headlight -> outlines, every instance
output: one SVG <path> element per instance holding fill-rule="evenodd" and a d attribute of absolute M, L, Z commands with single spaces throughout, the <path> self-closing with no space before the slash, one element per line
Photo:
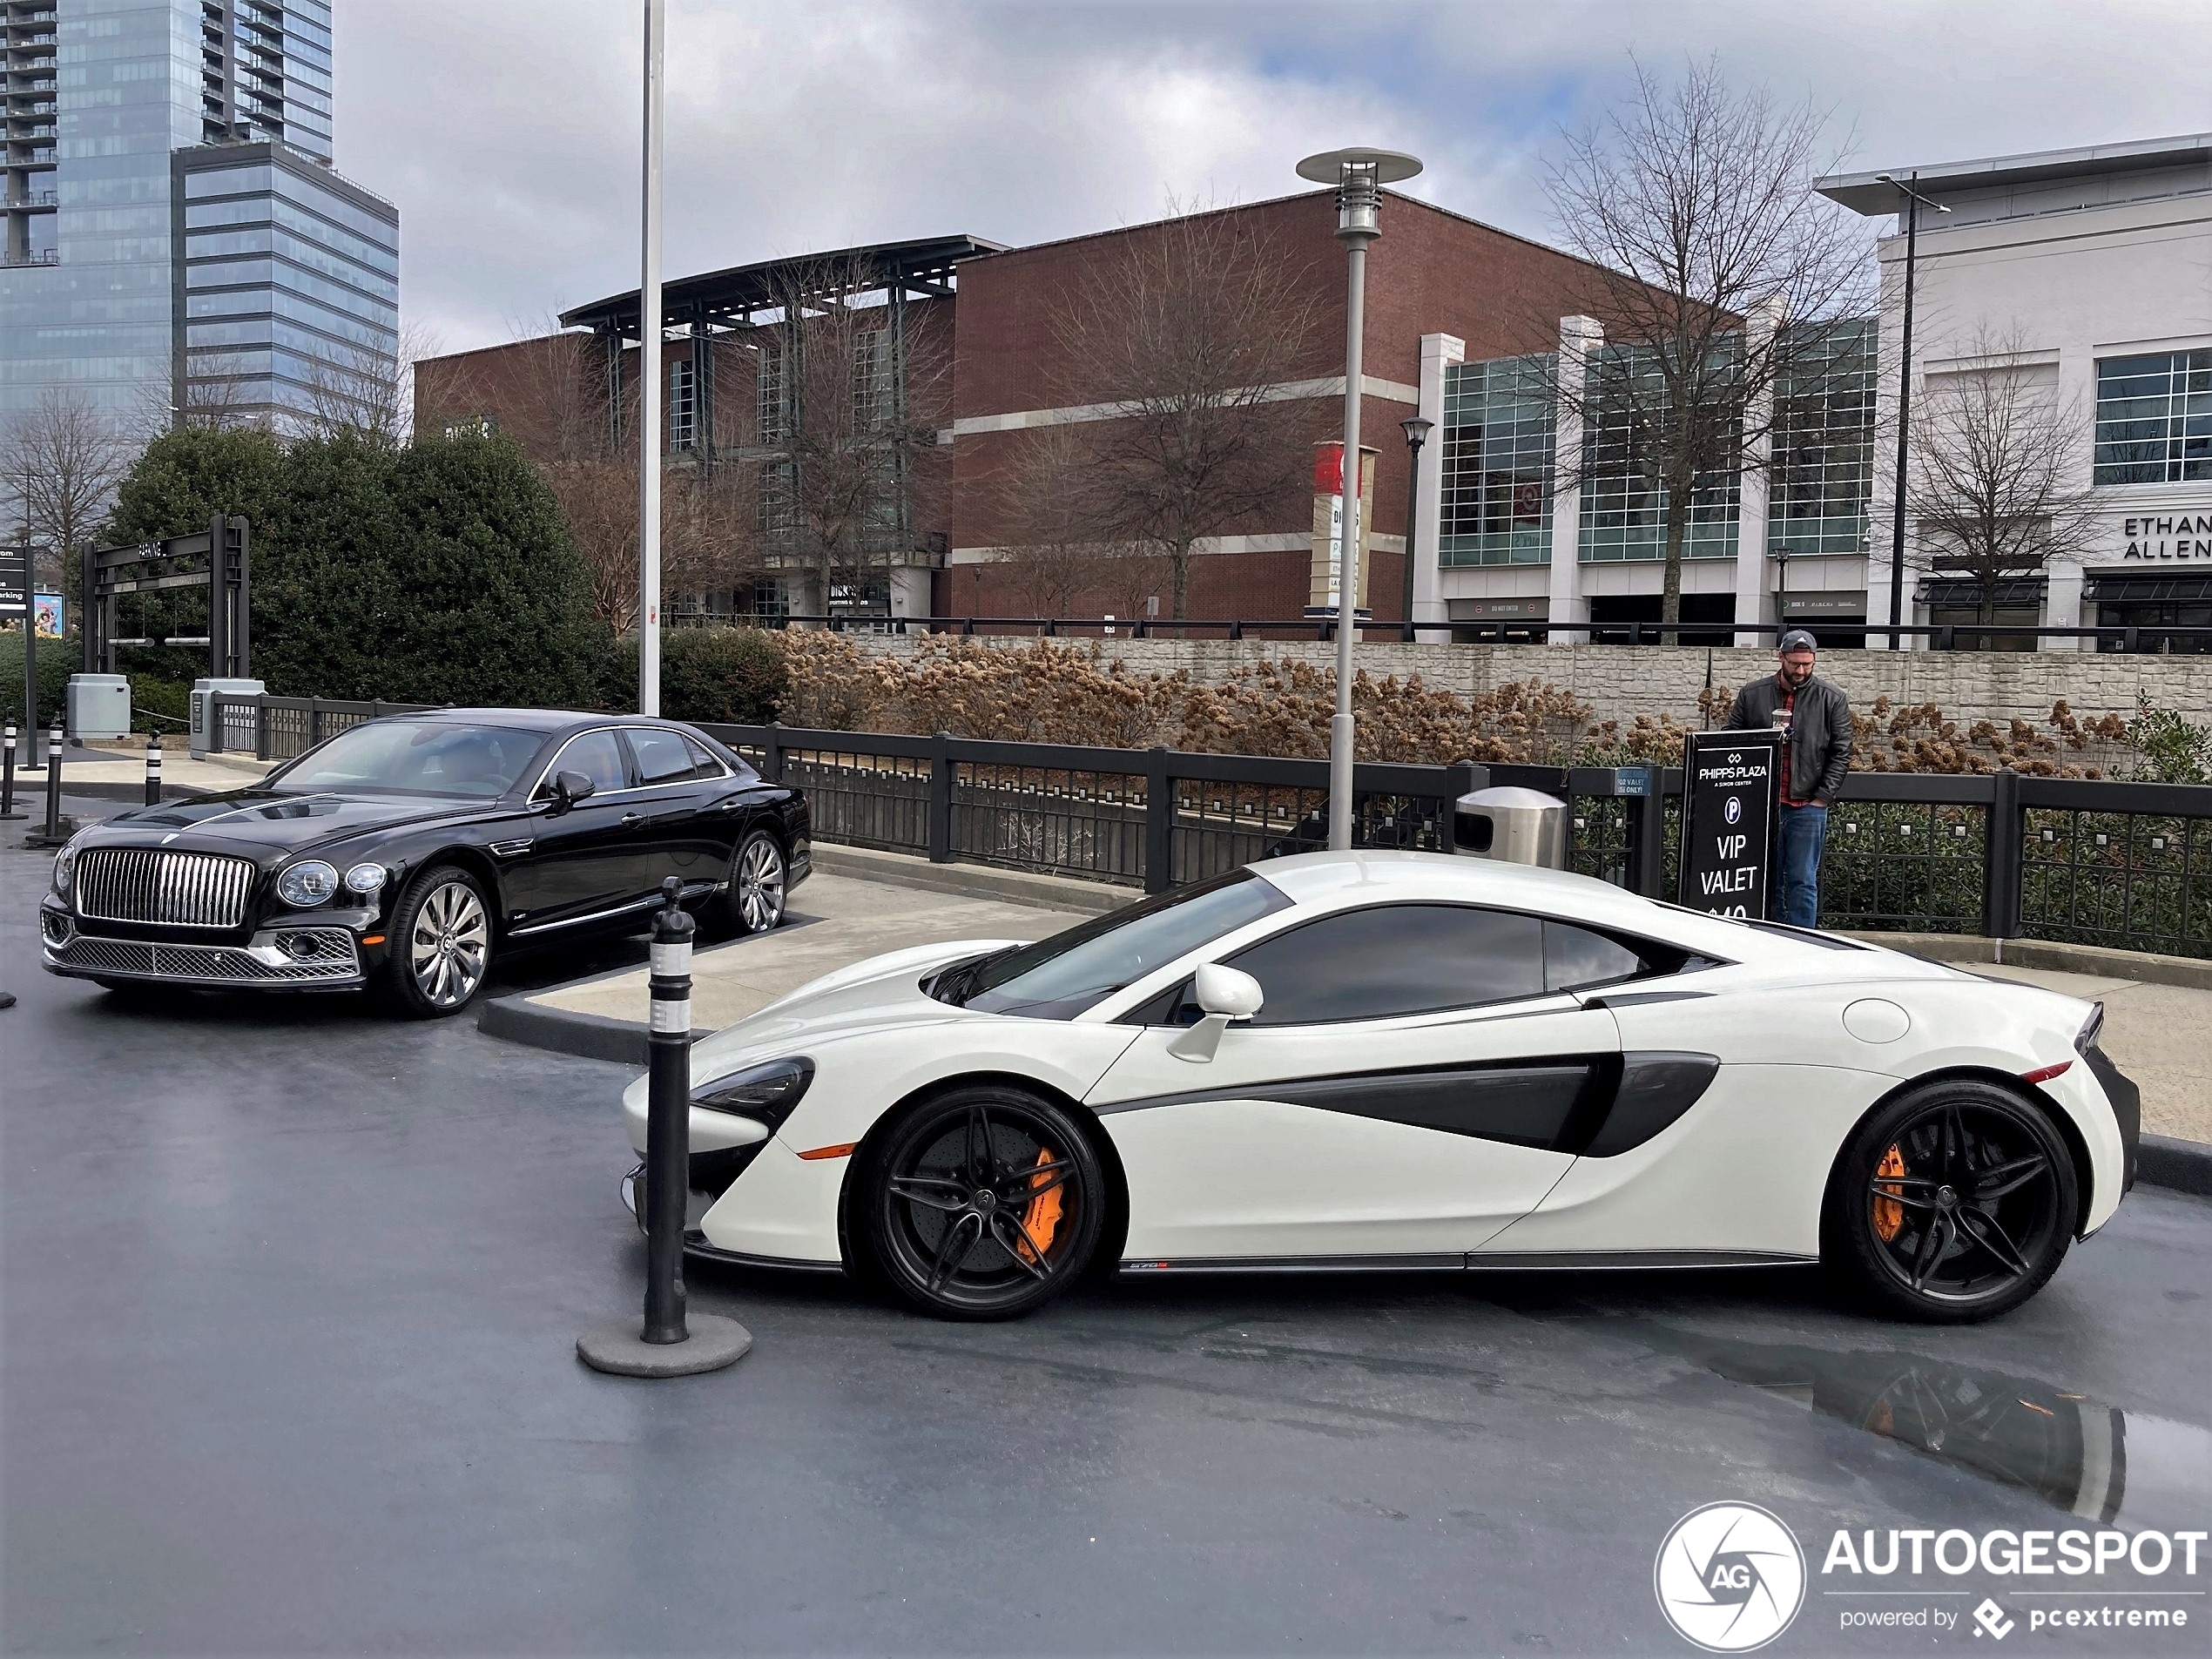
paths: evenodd
<path fill-rule="evenodd" d="M 696 1107 L 745 1116 L 765 1123 L 772 1130 L 781 1125 L 807 1091 L 815 1071 L 811 1059 L 799 1058 L 769 1062 L 711 1082 L 693 1095 L 691 1103 Z"/>
<path fill-rule="evenodd" d="M 73 879 L 73 869 L 77 851 L 73 839 L 61 848 L 56 855 L 52 875 L 53 888 L 58 894 L 67 894 Z"/>
<path fill-rule="evenodd" d="M 277 878 L 276 892 L 285 902 L 296 907 L 313 908 L 325 904 L 337 893 L 338 873 L 334 867 L 321 860 L 307 860 L 289 867 Z"/>
<path fill-rule="evenodd" d="M 344 886 L 353 893 L 365 897 L 379 892 L 387 880 L 387 872 L 383 866 L 373 863 L 361 863 L 347 871 Z"/>

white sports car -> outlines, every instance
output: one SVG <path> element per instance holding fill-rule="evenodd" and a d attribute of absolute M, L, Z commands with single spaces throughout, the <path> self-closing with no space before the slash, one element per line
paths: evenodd
<path fill-rule="evenodd" d="M 1458 856 L 1358 852 L 1286 857 L 1148 900 L 1029 944 L 975 941 L 899 951 L 833 973 L 695 1045 L 691 1055 L 690 1251 L 726 1261 L 845 1271 L 886 1284 L 921 1311 L 955 1319 L 1014 1317 L 1040 1306 L 1087 1271 L 1676 1267 L 1821 1263 L 1889 1314 L 1946 1322 L 1983 1318 L 2020 1305 L 2111 1216 L 2133 1178 L 2139 1095 L 2096 1047 L 2100 1007 L 1819 933 L 1701 915 L 1577 876 Z M 645 1082 L 624 1097 L 632 1147 L 645 1146 Z"/>

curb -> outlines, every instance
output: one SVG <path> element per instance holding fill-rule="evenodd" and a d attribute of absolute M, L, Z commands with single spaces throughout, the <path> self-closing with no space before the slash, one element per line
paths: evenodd
<path fill-rule="evenodd" d="M 2212 1197 L 2212 1145 L 2163 1136 L 2146 1134 L 2141 1137 L 2137 1162 L 2137 1182 L 2202 1197 Z"/>
<path fill-rule="evenodd" d="M 534 1007 L 528 1000 L 530 994 L 516 994 L 488 1000 L 479 1008 L 476 1023 L 480 1033 L 534 1048 L 577 1057 L 644 1068 L 649 1062 L 649 1031 L 645 1024 L 600 1015 Z M 694 1042 L 711 1033 L 696 1028 L 691 1035 Z"/>
<path fill-rule="evenodd" d="M 813 868 L 820 872 L 971 898 L 1012 902 L 1040 907 L 1096 914 L 1116 910 L 1145 896 L 1140 889 L 1078 879 L 969 864 L 936 863 L 915 855 L 816 841 L 812 847 Z"/>

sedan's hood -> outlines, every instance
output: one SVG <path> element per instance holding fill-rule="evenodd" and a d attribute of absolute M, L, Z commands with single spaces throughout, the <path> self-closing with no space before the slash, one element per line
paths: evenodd
<path fill-rule="evenodd" d="M 921 988 L 921 981 L 933 971 L 959 961 L 1028 941 L 1009 940 L 969 940 L 916 947 L 871 958 L 827 974 L 695 1044 L 691 1053 L 694 1082 L 711 1079 L 759 1060 L 777 1057 L 801 1041 L 812 1047 L 844 1036 L 903 1026 L 934 1025 L 957 1020 L 990 1020 L 998 1016 L 967 1011 L 932 998 Z"/>
<path fill-rule="evenodd" d="M 480 815 L 496 803 L 407 795 L 322 793 L 282 794 L 254 787 L 138 808 L 106 820 L 87 834 L 79 846 L 208 846 L 226 841 L 244 843 L 261 851 L 296 851 L 361 833 L 408 825 Z"/>

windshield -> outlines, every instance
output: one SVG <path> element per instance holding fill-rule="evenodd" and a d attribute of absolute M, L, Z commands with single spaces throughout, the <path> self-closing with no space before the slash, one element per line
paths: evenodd
<path fill-rule="evenodd" d="M 267 787 L 284 793 L 358 791 L 490 799 L 514 787 L 542 744 L 542 734 L 511 729 L 432 721 L 389 720 L 366 724 L 346 732 L 271 778 Z"/>
<path fill-rule="evenodd" d="M 1069 1020 L 1116 989 L 1291 902 L 1280 890 L 1245 868 L 1218 878 L 1153 898 L 978 963 L 951 999 L 981 1011 Z"/>

